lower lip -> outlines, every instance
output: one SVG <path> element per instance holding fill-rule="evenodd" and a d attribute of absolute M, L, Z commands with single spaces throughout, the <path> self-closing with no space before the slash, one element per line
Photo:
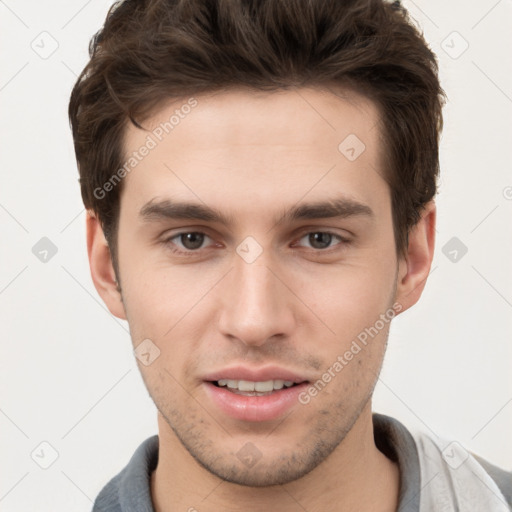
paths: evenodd
<path fill-rule="evenodd" d="M 278 390 L 269 395 L 257 396 L 249 396 L 237 394 L 227 390 L 225 387 L 219 387 L 210 382 L 205 382 L 205 386 L 207 393 L 223 413 L 238 420 L 257 422 L 273 420 L 278 418 L 298 403 L 298 395 L 307 387 L 307 383 L 302 383 L 291 387 Z"/>

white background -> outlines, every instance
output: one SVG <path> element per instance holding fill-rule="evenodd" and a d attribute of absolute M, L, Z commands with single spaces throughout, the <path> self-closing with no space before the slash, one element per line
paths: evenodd
<path fill-rule="evenodd" d="M 157 432 L 155 408 L 146 391 L 132 355 L 127 324 L 112 317 L 98 297 L 90 279 L 85 244 L 84 214 L 67 115 L 67 104 L 74 81 L 88 59 L 87 48 L 90 37 L 100 28 L 111 1 L 41 1 L 0 0 L 0 67 L 1 157 L 0 220 L 1 246 L 0 281 L 1 353 L 0 454 L 1 461 L 0 506 L 4 512 L 90 510 L 94 499 L 104 484 L 123 468 L 140 442 Z M 512 470 L 512 368 L 512 180 L 511 165 L 512 63 L 512 1 L 405 1 L 440 60 L 442 83 L 448 96 L 441 150 L 442 174 L 438 199 L 437 247 L 431 274 L 420 304 L 394 320 L 387 357 L 374 401 L 374 410 L 396 417 L 408 426 L 453 440 L 507 469 Z M 31 251 L 41 237 L 48 237 L 59 251 L 44 264 Z M 452 263 L 442 249 L 455 236 L 468 248 L 467 254 Z M 44 60 L 32 48 L 43 39 L 46 50 L 58 43 L 56 51 Z M 47 470 L 35 463 L 51 462 L 52 449 L 39 443 L 48 441 L 59 457 Z"/>

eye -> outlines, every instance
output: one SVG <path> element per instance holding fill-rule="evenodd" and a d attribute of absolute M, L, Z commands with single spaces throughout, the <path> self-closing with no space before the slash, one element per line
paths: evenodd
<path fill-rule="evenodd" d="M 173 252 L 180 253 L 197 252 L 197 250 L 202 248 L 203 243 L 207 240 L 211 240 L 212 239 L 203 232 L 184 232 L 178 233 L 164 240 L 164 244 L 171 244 L 185 250 L 178 250 L 174 249 Z"/>
<path fill-rule="evenodd" d="M 163 240 L 164 245 L 169 246 L 173 253 L 187 255 L 200 252 L 200 250 L 207 247 L 206 242 L 213 242 L 212 238 L 202 232 L 192 231 L 187 232 L 179 232 Z M 304 241 L 309 248 L 319 251 L 350 243 L 349 240 L 337 234 L 326 231 L 315 231 L 306 233 L 298 239 L 294 246 L 304 245 Z"/>
<path fill-rule="evenodd" d="M 299 243 L 302 240 L 306 240 L 310 247 L 317 250 L 321 250 L 330 248 L 336 245 L 340 245 L 344 243 L 348 243 L 349 241 L 341 236 L 330 232 L 324 231 L 318 231 L 316 232 L 311 232 L 304 235 L 299 239 Z M 340 243 L 332 245 L 331 242 L 335 241 L 337 239 Z"/>

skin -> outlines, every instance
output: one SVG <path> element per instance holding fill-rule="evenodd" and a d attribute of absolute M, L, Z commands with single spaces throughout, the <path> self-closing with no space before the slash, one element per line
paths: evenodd
<path fill-rule="evenodd" d="M 294 371 L 313 383 L 350 347 L 357 335 L 373 324 L 396 303 L 402 312 L 418 301 L 429 272 L 434 251 L 435 205 L 429 202 L 409 236 L 408 253 L 400 259 L 395 251 L 389 187 L 384 179 L 378 110 L 372 102 L 354 93 L 335 94 L 314 87 L 268 93 L 239 89 L 197 96 L 198 105 L 124 178 L 118 232 L 120 295 L 107 244 L 93 211 L 87 219 L 88 248 L 92 278 L 101 297 L 114 315 L 128 320 L 134 347 L 148 338 L 160 349 L 160 356 L 148 366 L 138 363 L 147 388 L 158 409 L 159 463 L 150 480 L 155 510 L 265 510 L 357 510 L 392 511 L 397 509 L 399 485 L 398 466 L 376 448 L 373 437 L 371 398 L 386 351 L 389 323 L 306 405 L 297 403 L 280 419 L 260 422 L 237 421 L 221 412 L 205 393 L 204 375 L 237 364 L 258 368 L 272 364 Z M 145 219 L 139 213 L 148 202 L 168 199 L 215 207 L 232 221 L 228 223 L 167 218 Z M 277 222 L 284 212 L 298 204 L 336 199 L 347 199 L 368 206 L 374 214 Z M 350 162 L 337 148 L 349 134 L 355 134 L 367 147 L 358 158 Z M 249 264 L 235 250 L 248 235 L 255 239 L 263 252 Z M 144 144 L 148 133 L 128 125 L 124 142 L 127 155 Z M 161 107 L 144 125 L 151 131 L 185 102 L 174 101 Z M 249 441 L 262 456 L 252 468 L 246 467 L 235 455 Z M 198 249 L 176 233 L 201 232 L 207 235 Z M 319 245 L 308 234 L 328 231 L 336 235 Z"/>

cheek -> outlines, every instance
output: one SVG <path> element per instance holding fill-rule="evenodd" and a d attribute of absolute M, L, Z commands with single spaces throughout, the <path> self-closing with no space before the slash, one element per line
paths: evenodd
<path fill-rule="evenodd" d="M 166 378 L 165 368 L 174 375 L 181 375 L 190 365 L 190 361 L 195 361 L 201 354 L 207 330 L 211 328 L 214 310 L 209 293 L 216 285 L 219 279 L 219 272 L 210 271 L 205 268 L 199 272 L 194 266 L 179 265 L 174 267 L 162 261 L 153 261 L 148 258 L 137 260 L 134 256 L 125 269 L 126 280 L 123 289 L 124 300 L 133 344 L 138 345 L 142 340 L 149 339 L 157 346 L 160 352 L 154 368 L 160 368 Z M 155 374 L 152 368 L 150 374 Z M 147 367 L 140 370 L 146 371 Z"/>
<path fill-rule="evenodd" d="M 391 265 L 384 266 L 377 263 L 371 263 L 324 269 L 302 274 L 300 278 L 301 287 L 298 293 L 304 300 L 316 317 L 324 322 L 336 339 L 346 341 L 356 336 L 361 330 L 374 324 L 381 314 L 385 313 L 393 299 L 394 281 L 395 271 Z"/>
<path fill-rule="evenodd" d="M 163 249 L 157 247 L 145 248 L 126 233 L 122 237 L 120 230 L 119 263 L 122 285 L 123 295 L 128 311 L 134 321 L 143 323 L 152 326 L 156 332 L 162 335 L 163 324 L 168 324 L 167 330 L 177 319 L 185 314 L 187 308 L 199 298 L 201 292 L 208 283 L 208 278 L 201 271 L 201 280 L 193 271 L 192 266 L 180 265 L 171 265 Z"/>

